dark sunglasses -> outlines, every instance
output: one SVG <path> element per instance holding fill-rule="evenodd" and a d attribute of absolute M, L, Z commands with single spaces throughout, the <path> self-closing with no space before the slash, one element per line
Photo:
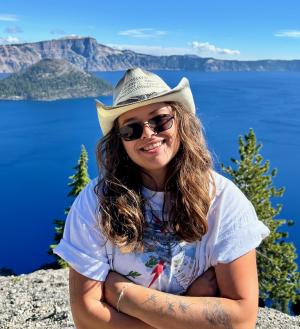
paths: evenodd
<path fill-rule="evenodd" d="M 154 132 L 157 134 L 161 132 L 165 131 L 171 128 L 173 124 L 173 122 L 174 116 L 170 114 L 162 114 L 154 117 L 142 123 L 137 122 L 126 125 L 119 129 L 119 135 L 126 141 L 132 141 L 138 139 L 142 136 L 144 127 L 146 125 Z"/>

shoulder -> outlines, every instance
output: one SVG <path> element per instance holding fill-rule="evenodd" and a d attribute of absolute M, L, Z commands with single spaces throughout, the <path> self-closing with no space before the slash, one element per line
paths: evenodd
<path fill-rule="evenodd" d="M 71 265 L 77 272 L 91 279 L 98 281 L 104 281 L 108 273 L 109 269 L 108 261 L 106 253 L 106 239 L 102 233 L 97 212 L 98 197 L 95 192 L 95 188 L 98 182 L 98 177 L 89 182 L 76 198 L 72 205 L 65 222 L 63 236 L 56 248 L 54 249 L 54 253 L 58 255 Z"/>
<path fill-rule="evenodd" d="M 216 196 L 220 196 L 219 195 L 232 189 L 234 190 L 238 190 L 240 191 L 236 185 L 229 179 L 219 173 L 215 171 L 213 171 L 212 174 L 213 177 L 216 185 Z"/>
<path fill-rule="evenodd" d="M 250 202 L 238 186 L 237 186 L 230 180 L 224 176 L 214 171 L 213 176 L 216 188 L 214 199 L 212 200 L 211 207 L 213 209 L 221 207 L 225 207 L 223 211 L 227 212 L 242 208 L 247 208 L 252 206 Z"/>
<path fill-rule="evenodd" d="M 209 256 L 209 266 L 214 266 L 219 263 L 228 263 L 247 253 L 258 246 L 265 237 L 270 233 L 268 228 L 258 218 L 256 212 L 252 204 L 238 187 L 231 181 L 218 173 L 214 173 L 216 189 L 216 193 L 209 210 L 208 217 L 208 231 L 206 235 L 207 249 Z"/>
<path fill-rule="evenodd" d="M 89 182 L 79 194 L 76 198 L 73 204 L 72 203 L 71 211 L 74 212 L 78 213 L 82 218 L 93 218 L 97 212 L 98 206 L 98 197 L 95 189 L 97 189 L 97 191 L 101 191 L 101 182 L 99 181 L 99 177 L 96 177 Z"/>
<path fill-rule="evenodd" d="M 239 231 L 242 227 L 246 228 L 252 225 L 259 225 L 257 215 L 252 204 L 240 189 L 240 188 L 227 178 L 218 173 L 214 172 L 214 176 L 216 188 L 216 192 L 209 209 L 208 217 L 209 233 L 213 234 L 217 234 L 219 238 L 227 236 Z"/>

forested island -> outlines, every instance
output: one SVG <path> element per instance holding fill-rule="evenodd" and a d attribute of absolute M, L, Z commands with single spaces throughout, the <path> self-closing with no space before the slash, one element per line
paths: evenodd
<path fill-rule="evenodd" d="M 103 95 L 110 95 L 113 87 L 105 81 L 79 68 L 63 59 L 44 59 L 20 72 L 15 73 L 0 81 L 0 100 L 50 100 L 87 97 L 97 97 Z"/>

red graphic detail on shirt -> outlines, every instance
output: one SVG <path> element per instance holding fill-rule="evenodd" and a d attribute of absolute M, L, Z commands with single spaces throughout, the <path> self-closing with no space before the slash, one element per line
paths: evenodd
<path fill-rule="evenodd" d="M 160 260 L 153 270 L 151 274 L 154 274 L 154 276 L 151 281 L 148 287 L 149 289 L 153 283 L 157 280 L 163 271 L 164 269 L 164 260 Z"/>

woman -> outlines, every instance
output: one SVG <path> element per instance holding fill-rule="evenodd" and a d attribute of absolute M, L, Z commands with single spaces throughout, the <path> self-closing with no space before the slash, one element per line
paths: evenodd
<path fill-rule="evenodd" d="M 98 115 L 103 136 L 97 147 L 97 159 L 101 177 L 92 181 L 80 194 L 75 201 L 67 218 L 63 238 L 55 251 L 70 264 L 70 300 L 73 317 L 77 329 L 94 328 L 248 328 L 254 328 L 257 316 L 258 289 L 255 249 L 270 231 L 258 220 L 252 205 L 235 185 L 227 179 L 213 171 L 211 158 L 202 134 L 201 126 L 195 115 L 195 107 L 188 81 L 185 77 L 173 90 L 155 74 L 137 68 L 128 70 L 115 88 L 113 106 L 109 108 L 97 101 Z"/>

